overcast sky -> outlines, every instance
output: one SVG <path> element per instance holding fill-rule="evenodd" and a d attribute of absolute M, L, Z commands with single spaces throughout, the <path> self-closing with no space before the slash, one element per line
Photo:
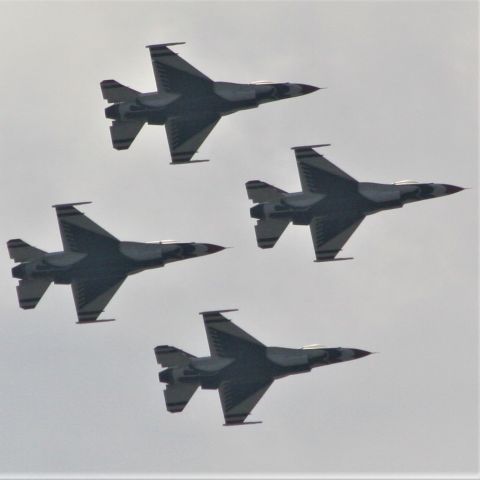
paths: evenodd
<path fill-rule="evenodd" d="M 478 470 L 478 160 L 478 5 L 474 2 L 342 2 L 24 3 L 0 3 L 1 112 L 0 123 L 2 243 L 17 237 L 49 252 L 62 249 L 53 203 L 92 200 L 81 210 L 120 239 L 140 241 L 171 239 L 214 243 L 235 248 L 205 257 L 175 264 L 128 278 L 103 315 L 117 322 L 78 326 L 70 287 L 52 285 L 34 311 L 19 309 L 6 246 L 0 258 L 0 433 L 0 468 L 5 475 L 144 475 L 307 474 L 329 476 L 335 474 L 472 474 Z M 267 105 L 223 118 L 201 148 L 198 158 L 211 158 L 211 163 L 171 167 L 164 127 L 146 125 L 128 151 L 116 152 L 111 144 L 99 81 L 112 78 L 143 93 L 156 89 L 147 44 L 186 41 L 173 49 L 214 80 L 249 82 L 257 80 L 288 81 L 328 87 L 310 95 Z M 316 263 L 308 227 L 290 226 L 272 251 L 257 248 L 244 182 L 258 178 L 290 192 L 301 189 L 291 146 L 329 142 L 326 157 L 358 180 L 390 183 L 402 179 L 448 183 L 473 188 L 451 196 L 415 204 L 367 218 L 346 245 L 342 254 L 356 258 L 349 262 Z M 363 348 L 380 354 L 276 381 L 249 417 L 264 424 L 225 429 L 217 391 L 198 391 L 181 415 L 166 412 L 153 349 L 158 344 L 171 344 L 199 356 L 209 354 L 200 310 L 239 308 L 230 318 L 267 345 L 294 347 L 310 344 Z"/>

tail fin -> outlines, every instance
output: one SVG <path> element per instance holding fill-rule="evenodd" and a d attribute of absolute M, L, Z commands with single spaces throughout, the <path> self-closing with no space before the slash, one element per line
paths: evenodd
<path fill-rule="evenodd" d="M 12 239 L 7 242 L 10 257 L 16 262 L 23 262 L 33 260 L 47 253 L 40 249 L 31 246 L 22 240 L 20 239 Z"/>
<path fill-rule="evenodd" d="M 42 278 L 37 279 L 33 279 L 21 280 L 17 287 L 17 293 L 20 307 L 23 309 L 31 309 L 35 308 L 38 303 L 51 283 L 51 279 Z"/>
<path fill-rule="evenodd" d="M 286 192 L 265 182 L 257 180 L 251 180 L 246 183 L 248 198 L 256 203 L 262 203 L 268 201 L 273 201 L 278 199 L 288 192 Z"/>
<path fill-rule="evenodd" d="M 174 347 L 166 345 L 157 346 L 154 350 L 157 361 L 162 367 L 172 367 L 185 365 L 189 363 L 192 358 L 196 358 L 195 356 Z"/>
<path fill-rule="evenodd" d="M 125 86 L 121 84 L 114 80 L 105 80 L 100 83 L 102 92 L 103 98 L 110 103 L 116 103 L 128 101 L 135 99 L 140 93 L 140 92 Z"/>

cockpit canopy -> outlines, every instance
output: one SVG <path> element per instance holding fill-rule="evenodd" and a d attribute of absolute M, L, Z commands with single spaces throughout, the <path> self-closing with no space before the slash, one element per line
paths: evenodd
<path fill-rule="evenodd" d="M 176 240 L 166 239 L 168 240 L 152 241 L 146 242 L 144 243 L 153 244 L 168 244 L 177 243 Z"/>
<path fill-rule="evenodd" d="M 251 85 L 257 85 L 272 84 L 276 82 L 263 80 L 260 80 L 256 81 L 250 82 Z"/>
<path fill-rule="evenodd" d="M 311 344 L 302 347 L 303 350 L 314 349 L 323 348 L 324 346 L 325 345 L 315 344 Z"/>
<path fill-rule="evenodd" d="M 419 182 L 413 180 L 409 180 L 407 179 L 408 180 L 403 180 L 394 182 L 394 185 L 406 185 L 415 184 L 419 184 Z"/>

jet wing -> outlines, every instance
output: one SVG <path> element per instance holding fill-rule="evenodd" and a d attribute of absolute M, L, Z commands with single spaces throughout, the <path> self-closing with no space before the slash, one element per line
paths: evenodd
<path fill-rule="evenodd" d="M 261 382 L 243 383 L 228 381 L 222 383 L 219 388 L 219 393 L 226 426 L 243 424 L 245 419 L 250 413 L 261 398 L 273 382 L 270 379 L 265 382 Z"/>
<path fill-rule="evenodd" d="M 168 139 L 172 162 L 172 164 L 189 162 L 198 149 L 221 118 L 219 115 L 212 113 L 205 113 L 188 116 L 180 117 L 170 117 L 165 124 Z"/>
<path fill-rule="evenodd" d="M 320 193 L 328 193 L 335 190 L 356 189 L 358 182 L 353 178 L 330 162 L 322 155 L 313 150 L 313 146 L 307 146 L 303 147 L 294 147 L 302 188 L 303 192 Z M 317 145 L 321 147 L 327 145 Z"/>
<path fill-rule="evenodd" d="M 57 215 L 63 246 L 65 251 L 81 252 L 87 253 L 92 251 L 98 253 L 106 249 L 110 249 L 118 244 L 118 240 L 112 235 L 95 223 L 73 206 L 91 202 L 81 202 L 83 203 L 54 205 Z"/>
<path fill-rule="evenodd" d="M 269 248 L 273 248 L 276 243 L 288 225 L 290 220 L 278 219 L 264 219 L 258 220 L 255 226 L 255 230 L 257 241 L 258 246 L 264 249 Z"/>
<path fill-rule="evenodd" d="M 210 350 L 212 356 L 227 357 L 237 359 L 241 357 L 253 357 L 257 354 L 263 354 L 266 346 L 227 319 L 221 313 L 237 310 L 224 310 L 222 311 L 216 311 L 202 312 Z"/>
<path fill-rule="evenodd" d="M 158 93 L 176 93 L 194 95 L 203 95 L 212 91 L 213 85 L 212 80 L 184 60 L 177 54 L 167 47 L 180 44 L 182 43 L 170 43 L 171 44 L 148 45 L 149 49 L 157 87 Z"/>
<path fill-rule="evenodd" d="M 78 280 L 74 280 L 71 285 L 78 317 L 78 323 L 101 321 L 97 319 L 116 292 L 127 277 L 116 277 L 110 277 L 94 278 Z"/>
<path fill-rule="evenodd" d="M 310 228 L 316 256 L 317 262 L 334 260 L 335 257 L 365 217 L 364 216 L 348 217 L 315 217 L 310 224 Z"/>

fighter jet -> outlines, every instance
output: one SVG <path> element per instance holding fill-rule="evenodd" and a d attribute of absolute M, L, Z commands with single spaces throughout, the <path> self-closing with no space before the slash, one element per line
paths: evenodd
<path fill-rule="evenodd" d="M 104 99 L 113 104 L 105 109 L 105 116 L 114 121 L 110 129 L 113 147 L 118 150 L 128 149 L 145 123 L 153 125 L 165 125 L 170 149 L 172 164 L 188 163 L 222 116 L 246 109 L 255 108 L 264 103 L 302 95 L 316 91 L 319 88 L 308 85 L 291 83 L 256 82 L 249 84 L 242 84 L 214 81 L 185 61 L 168 47 L 185 43 L 180 42 L 146 46 L 150 52 L 157 87 L 157 91 L 150 93 L 142 93 L 122 85 L 114 80 L 103 80 L 100 85 Z M 198 162 L 207 160 L 194 160 Z"/>
<path fill-rule="evenodd" d="M 64 251 L 49 253 L 29 245 L 20 239 L 12 239 L 7 242 L 10 258 L 21 263 L 12 269 L 12 277 L 20 279 L 17 291 L 20 307 L 24 309 L 34 309 L 51 283 L 60 284 L 71 284 L 79 323 L 87 323 L 108 321 L 112 319 L 97 319 L 105 307 L 128 276 L 149 269 L 161 267 L 168 263 L 210 254 L 224 249 L 224 247 L 203 243 L 177 243 L 172 241 L 145 243 L 120 241 L 76 209 L 75 205 L 87 204 L 92 202 L 75 203 L 55 205 Z"/>
<path fill-rule="evenodd" d="M 335 257 L 366 216 L 385 210 L 403 207 L 404 204 L 443 196 L 461 191 L 463 188 L 446 184 L 426 183 L 419 183 L 409 180 L 386 184 L 359 182 L 330 162 L 322 155 L 312 149 L 330 144 L 318 145 L 293 147 L 295 154 L 303 192 L 289 193 L 259 180 L 253 180 L 246 183 L 248 198 L 257 204 L 250 209 L 251 217 L 258 220 L 255 229 L 258 247 L 265 249 L 273 247 L 290 222 L 296 225 L 309 225 L 314 246 L 317 262 L 352 259 Z"/>
<path fill-rule="evenodd" d="M 298 349 L 266 346 L 224 317 L 222 313 L 237 311 L 238 310 L 215 310 L 202 312 L 211 355 L 206 357 L 197 357 L 174 347 L 166 345 L 159 346 L 154 349 L 157 361 L 165 369 L 159 373 L 159 381 L 167 384 L 164 394 L 167 410 L 173 413 L 182 412 L 198 387 L 205 389 L 218 389 L 226 426 L 262 422 L 245 422 L 246 418 L 271 385 L 274 380 L 293 374 L 308 372 L 315 367 L 361 358 L 372 352 L 349 348 L 327 348 L 317 345 L 311 345 Z"/>

